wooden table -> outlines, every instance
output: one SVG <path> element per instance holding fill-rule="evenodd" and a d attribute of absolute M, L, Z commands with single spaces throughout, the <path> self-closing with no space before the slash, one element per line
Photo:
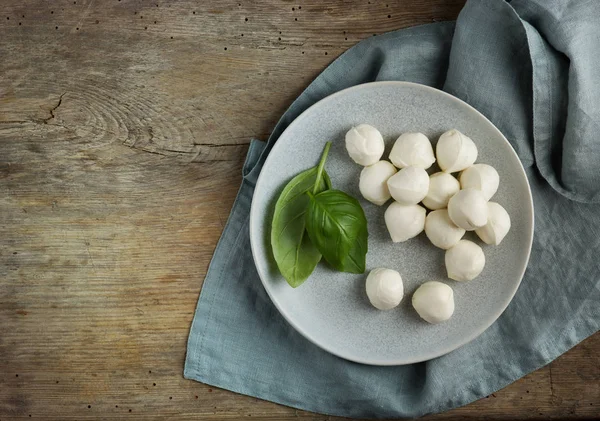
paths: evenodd
<path fill-rule="evenodd" d="M 316 75 L 337 56 L 361 39 L 402 27 L 456 18 L 464 0 L 359 1 L 309 0 L 296 3 L 282 0 L 232 1 L 99 0 L 41 1 L 3 0 L 0 25 L 0 420 L 39 418 L 49 420 L 98 419 L 235 419 L 246 416 L 274 420 L 298 418 L 309 420 L 333 419 L 244 396 L 183 379 L 182 374 L 188 331 L 207 267 L 240 183 L 241 165 L 252 135 L 265 140 L 281 114 Z M 600 335 L 596 335 L 545 367 L 481 401 L 430 419 L 588 417 L 600 415 Z"/>

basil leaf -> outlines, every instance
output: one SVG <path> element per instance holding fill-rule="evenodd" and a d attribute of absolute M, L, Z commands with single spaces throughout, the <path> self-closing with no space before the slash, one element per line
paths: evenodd
<path fill-rule="evenodd" d="M 348 194 L 338 190 L 327 190 L 317 194 L 308 193 L 310 200 L 306 217 L 306 228 L 312 242 L 331 266 L 338 271 L 354 273 L 365 273 L 366 257 L 368 247 L 368 240 L 367 221 L 363 210 L 359 202 Z"/>
<path fill-rule="evenodd" d="M 312 190 L 316 186 L 318 193 L 331 188 L 331 182 L 326 172 L 322 171 L 319 182 L 317 182 L 318 167 L 314 167 L 297 175 L 287 184 L 277 201 L 272 222 L 271 233 L 271 244 L 276 263 L 281 273 L 291 287 L 299 287 L 311 274 L 321 258 L 321 254 L 311 242 L 305 230 L 305 214 L 310 200 L 306 193 Z"/>

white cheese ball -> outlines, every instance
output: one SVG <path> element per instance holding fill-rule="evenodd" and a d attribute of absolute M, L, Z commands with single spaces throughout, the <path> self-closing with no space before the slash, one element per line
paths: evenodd
<path fill-rule="evenodd" d="M 401 301 L 404 295 L 402 278 L 398 272 L 394 270 L 383 268 L 378 268 L 371 271 L 367 277 L 366 282 L 366 292 L 370 302 L 375 307 L 380 310 L 388 310 L 397 306 Z"/>
<path fill-rule="evenodd" d="M 429 189 L 429 176 L 424 168 L 410 166 L 402 169 L 387 180 L 388 187 L 391 195 L 399 204 L 410 205 L 417 204 L 425 198 Z"/>
<path fill-rule="evenodd" d="M 458 243 L 464 235 L 466 231 L 453 223 L 449 217 L 447 209 L 441 209 L 430 212 L 426 217 L 424 230 L 426 235 L 434 246 L 444 249 L 449 249 Z"/>
<path fill-rule="evenodd" d="M 450 173 L 461 171 L 471 166 L 476 161 L 478 153 L 476 146 L 470 138 L 455 129 L 452 129 L 442 134 L 439 139 L 436 148 L 437 162 L 442 171 Z"/>
<path fill-rule="evenodd" d="M 384 216 L 385 222 L 393 242 L 401 242 L 406 241 L 416 236 L 423 231 L 425 223 L 426 211 L 422 206 L 416 205 L 403 205 L 397 202 L 393 202 L 386 210 Z"/>
<path fill-rule="evenodd" d="M 380 206 L 390 199 L 391 197 L 387 183 L 388 179 L 397 172 L 396 168 L 388 161 L 380 161 L 374 164 L 364 167 L 360 174 L 359 189 L 363 197 L 367 200 L 375 204 Z"/>
<path fill-rule="evenodd" d="M 486 200 L 490 200 L 491 198 L 496 192 L 499 186 L 499 176 L 497 171 L 492 166 L 485 164 L 475 164 L 463 171 L 460 176 L 460 184 L 463 189 L 472 188 L 477 190 L 481 190 Z"/>
<path fill-rule="evenodd" d="M 430 175 L 429 189 L 427 195 L 423 200 L 423 204 L 428 208 L 432 210 L 441 209 L 447 207 L 449 199 L 460 190 L 460 185 L 457 179 L 449 173 L 441 172 Z"/>
<path fill-rule="evenodd" d="M 346 148 L 350 156 L 357 164 L 365 166 L 372 165 L 379 161 L 383 154 L 385 146 L 383 138 L 380 132 L 375 128 L 367 124 L 362 124 L 352 128 L 346 133 L 345 140 Z"/>
<path fill-rule="evenodd" d="M 499 204 L 494 202 L 488 202 L 488 221 L 486 225 L 475 230 L 476 234 L 486 243 L 492 245 L 499 245 L 510 229 L 511 225 L 510 217 L 506 210 Z"/>
<path fill-rule="evenodd" d="M 482 271 L 485 265 L 485 256 L 481 247 L 472 241 L 466 240 L 460 240 L 456 245 L 446 251 L 445 257 L 445 261 L 448 277 L 457 281 L 468 281 L 477 277 Z"/>
<path fill-rule="evenodd" d="M 432 324 L 436 324 L 446 321 L 452 316 L 455 307 L 453 291 L 451 287 L 443 283 L 435 281 L 430 281 L 421 285 L 414 293 L 412 297 L 412 305 L 422 319 Z"/>
<path fill-rule="evenodd" d="M 488 209 L 487 202 L 481 191 L 473 189 L 461 190 L 449 199 L 448 206 L 448 211 L 450 219 L 458 226 L 468 231 L 472 231 L 485 225 L 488 219 Z"/>
<path fill-rule="evenodd" d="M 416 166 L 425 169 L 429 168 L 435 161 L 435 157 L 431 143 L 427 137 L 421 133 L 403 133 L 396 141 L 390 153 L 389 158 L 396 167 L 401 168 L 412 166 Z"/>

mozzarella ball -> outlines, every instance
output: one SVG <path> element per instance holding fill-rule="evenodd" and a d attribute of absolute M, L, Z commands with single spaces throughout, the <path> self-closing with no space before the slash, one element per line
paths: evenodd
<path fill-rule="evenodd" d="M 352 128 L 346 133 L 345 140 L 346 148 L 350 156 L 357 164 L 365 166 L 372 165 L 379 161 L 383 154 L 385 146 L 383 138 L 380 132 L 375 128 L 366 124 L 362 124 Z"/>
<path fill-rule="evenodd" d="M 403 205 L 397 202 L 393 202 L 386 210 L 384 216 L 385 222 L 393 242 L 403 242 L 414 237 L 423 231 L 425 222 L 426 210 L 422 207 L 418 205 Z"/>
<path fill-rule="evenodd" d="M 378 268 L 371 271 L 367 277 L 366 282 L 366 292 L 370 302 L 375 307 L 380 310 L 388 310 L 397 306 L 401 301 L 404 295 L 402 278 L 398 272 L 394 270 L 383 268 Z"/>
<path fill-rule="evenodd" d="M 448 203 L 448 211 L 450 219 L 458 226 L 468 231 L 472 231 L 485 225 L 488 219 L 488 210 L 487 203 L 481 191 L 472 189 L 461 190 L 451 197 Z"/>
<path fill-rule="evenodd" d="M 446 251 L 445 257 L 445 261 L 448 277 L 457 281 L 468 281 L 477 277 L 482 271 L 485 265 L 485 256 L 481 247 L 472 241 L 466 240 L 460 240 L 456 245 Z"/>
<path fill-rule="evenodd" d="M 478 154 L 476 146 L 470 138 L 455 129 L 446 132 L 441 135 L 436 146 L 436 152 L 438 164 L 442 171 L 450 173 L 464 170 L 475 162 Z"/>
<path fill-rule="evenodd" d="M 475 230 L 476 234 L 486 243 L 492 245 L 499 245 L 510 229 L 511 225 L 510 217 L 506 210 L 500 205 L 494 202 L 488 202 L 488 221 L 486 225 Z"/>
<path fill-rule="evenodd" d="M 428 208 L 432 210 L 441 209 L 447 207 L 449 199 L 460 190 L 460 185 L 457 179 L 449 173 L 441 172 L 430 175 L 429 189 L 427 195 L 423 200 L 423 204 Z"/>
<path fill-rule="evenodd" d="M 359 189 L 363 197 L 367 200 L 375 204 L 380 206 L 390 199 L 391 197 L 387 183 L 388 179 L 397 172 L 396 168 L 388 161 L 378 161 L 377 163 L 364 167 L 360 174 Z"/>
<path fill-rule="evenodd" d="M 428 138 L 423 133 L 403 133 L 396 141 L 390 153 L 389 158 L 396 167 L 401 168 L 410 166 L 414 166 L 426 169 L 430 167 L 435 161 L 432 145 Z"/>
<path fill-rule="evenodd" d="M 496 170 L 492 166 L 485 164 L 475 164 L 463 171 L 460 176 L 460 184 L 462 189 L 472 188 L 477 190 L 481 190 L 486 200 L 489 200 L 497 192 L 499 185 L 499 176 Z"/>
<path fill-rule="evenodd" d="M 453 223 L 449 217 L 447 209 L 441 209 L 430 212 L 426 217 L 424 230 L 426 235 L 434 246 L 444 249 L 449 249 L 458 243 L 464 235 L 466 231 Z"/>
<path fill-rule="evenodd" d="M 429 189 L 429 176 L 424 168 L 410 166 L 402 169 L 388 179 L 387 183 L 391 195 L 399 204 L 410 205 L 417 204 L 425 198 Z"/>
<path fill-rule="evenodd" d="M 455 307 L 454 300 L 453 291 L 451 287 L 443 283 L 435 281 L 430 281 L 421 285 L 414 293 L 412 297 L 412 304 L 416 311 L 422 319 L 432 324 L 440 323 L 447 320 L 452 316 Z"/>

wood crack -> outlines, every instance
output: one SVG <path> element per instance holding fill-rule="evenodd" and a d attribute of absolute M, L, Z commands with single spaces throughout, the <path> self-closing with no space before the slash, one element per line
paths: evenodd
<path fill-rule="evenodd" d="M 219 144 L 199 143 L 195 143 L 192 145 L 197 146 L 201 146 L 214 148 L 219 147 L 239 147 L 248 145 L 248 143 L 236 144 Z"/>
<path fill-rule="evenodd" d="M 552 365 L 550 363 L 548 366 L 549 370 L 550 388 L 551 392 L 551 396 L 553 399 L 556 398 L 553 381 L 552 369 Z"/>
<path fill-rule="evenodd" d="M 43 124 L 49 124 L 48 122 L 53 119 L 55 118 L 55 116 L 54 112 L 61 106 L 63 97 L 65 96 L 67 92 L 65 92 L 59 96 L 58 103 L 54 107 L 49 110 L 50 114 L 50 117 L 41 120 Z"/>
<path fill-rule="evenodd" d="M 174 155 L 167 154 L 163 152 L 154 150 L 146 149 L 140 149 L 141 151 L 146 152 L 152 154 L 163 156 L 172 156 Z M 129 145 L 124 145 L 127 146 Z"/>

